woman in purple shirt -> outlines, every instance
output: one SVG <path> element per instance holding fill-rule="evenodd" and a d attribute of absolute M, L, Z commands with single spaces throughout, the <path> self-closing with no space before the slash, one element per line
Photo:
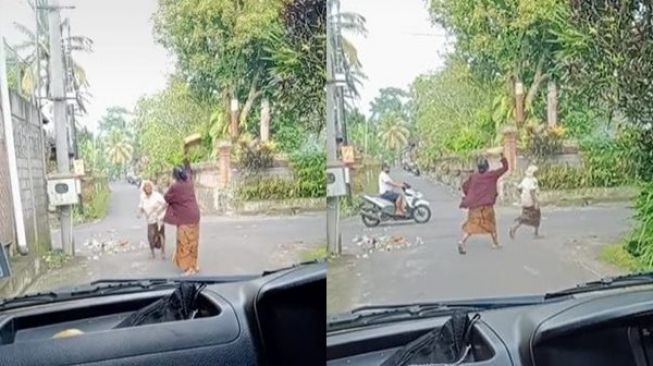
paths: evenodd
<path fill-rule="evenodd" d="M 468 209 L 468 216 L 467 220 L 463 226 L 463 235 L 462 239 L 458 244 L 458 250 L 460 254 L 466 254 L 465 244 L 471 235 L 478 234 L 490 234 L 493 242 L 493 248 L 500 248 L 497 235 L 495 214 L 494 207 L 498 194 L 497 185 L 498 179 L 508 171 L 508 162 L 502 152 L 501 159 L 502 168 L 490 171 L 488 161 L 484 158 L 478 163 L 477 172 L 473 173 L 465 182 L 462 187 L 464 197 L 460 205 L 461 208 Z"/>
<path fill-rule="evenodd" d="M 172 173 L 174 180 L 173 184 L 169 188 L 164 197 L 168 205 L 164 218 L 164 222 L 177 226 L 176 248 L 174 259 L 175 264 L 183 271 L 184 275 L 191 275 L 196 273 L 200 270 L 197 264 L 198 251 L 199 233 L 200 212 L 195 195 L 191 169 L 185 147 L 184 152 L 184 165 L 175 167 Z"/>

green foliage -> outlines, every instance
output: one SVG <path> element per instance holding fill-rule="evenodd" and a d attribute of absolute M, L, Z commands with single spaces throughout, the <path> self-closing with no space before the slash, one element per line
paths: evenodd
<path fill-rule="evenodd" d="M 275 28 L 270 34 L 267 40 L 266 51 L 269 55 L 270 64 L 269 69 L 270 77 L 268 85 L 275 107 L 275 115 L 294 122 L 311 132 L 319 132 L 324 128 L 325 102 L 324 86 L 326 82 L 325 62 L 326 54 L 326 0 L 295 0 L 287 2 L 281 13 L 283 24 Z"/>
<path fill-rule="evenodd" d="M 648 182 L 642 185 L 640 195 L 636 200 L 635 205 L 637 225 L 626 242 L 625 248 L 631 255 L 635 257 L 642 266 L 647 269 L 653 268 L 653 183 Z"/>
<path fill-rule="evenodd" d="M 543 189 L 551 190 L 602 187 L 614 187 L 636 183 L 637 177 L 637 160 L 633 157 L 636 151 L 629 142 L 631 134 L 630 130 L 622 130 L 615 139 L 606 138 L 585 140 L 581 145 L 582 164 L 578 166 L 557 165 L 553 166 L 543 166 L 538 173 L 538 178 Z"/>
<path fill-rule="evenodd" d="M 287 153 L 291 153 L 300 149 L 307 139 L 307 133 L 300 127 L 296 124 L 292 123 L 287 123 L 282 121 L 273 131 L 274 138 L 280 150 Z"/>
<path fill-rule="evenodd" d="M 297 188 L 296 184 L 292 179 L 272 177 L 267 177 L 248 181 L 244 184 L 239 185 L 236 191 L 236 198 L 246 201 L 265 200 L 281 200 L 294 198 L 298 197 Z"/>
<path fill-rule="evenodd" d="M 136 104 L 133 123 L 142 158 L 139 165 L 140 170 L 146 175 L 151 176 L 182 162 L 182 143 L 184 138 L 191 134 L 201 132 L 205 137 L 202 147 L 192 159 L 197 159 L 208 156 L 211 149 L 212 142 L 219 140 L 220 136 L 212 130 L 213 126 L 210 119 L 211 114 L 210 103 L 192 96 L 185 82 L 178 77 L 172 76 L 164 90 L 154 95 L 141 98 Z"/>
<path fill-rule="evenodd" d="M 61 250 L 53 250 L 44 255 L 43 259 L 47 266 L 49 270 L 55 269 L 59 269 L 63 267 L 67 262 L 69 262 L 72 257 L 67 255 Z"/>
<path fill-rule="evenodd" d="M 105 217 L 108 211 L 110 202 L 110 190 L 106 184 L 97 184 L 93 187 L 94 191 L 89 200 L 82 205 L 76 205 L 74 213 L 74 218 L 77 223 L 87 222 L 101 219 Z"/>
<path fill-rule="evenodd" d="M 326 194 L 326 154 L 323 150 L 313 149 L 315 150 L 300 151 L 290 156 L 290 166 L 293 172 L 294 179 L 296 183 L 296 189 L 299 197 L 324 197 Z"/>
<path fill-rule="evenodd" d="M 127 120 L 128 114 L 129 116 L 129 111 L 123 107 L 119 106 L 113 106 L 108 108 L 107 108 L 104 114 L 100 120 L 98 124 L 98 128 L 100 131 L 100 133 L 107 134 L 114 130 L 124 131 L 129 133 L 129 128 Z"/>
<path fill-rule="evenodd" d="M 492 118 L 494 99 L 487 96 L 492 94 L 493 87 L 489 84 L 475 78 L 461 59 L 453 57 L 449 59 L 444 69 L 432 74 L 420 76 L 413 83 L 410 89 L 412 112 L 415 122 L 416 135 L 420 138 L 421 148 L 417 151 L 419 160 L 424 163 L 432 160 L 444 154 L 466 152 L 476 149 L 491 142 L 495 133 L 495 127 Z"/>
<path fill-rule="evenodd" d="M 272 167 L 274 160 L 274 146 L 271 142 L 263 143 L 255 143 L 253 144 L 245 142 L 240 144 L 241 153 L 240 162 L 243 169 L 248 173 L 258 173 L 264 169 Z"/>
<path fill-rule="evenodd" d="M 407 100 L 409 96 L 408 92 L 396 87 L 387 87 L 379 90 L 378 94 L 370 104 L 371 115 L 370 119 L 373 124 L 379 124 L 386 115 L 396 115 L 408 123 L 409 116 L 408 118 Z"/>
<path fill-rule="evenodd" d="M 627 0 L 621 1 L 600 0 L 591 2 L 579 1 L 571 2 L 569 6 L 558 9 L 556 15 L 555 28 L 551 31 L 559 48 L 555 55 L 563 81 L 575 87 L 571 91 L 591 105 L 605 107 L 611 112 L 622 110 L 631 121 L 639 123 L 653 123 L 653 109 L 650 103 L 650 96 L 653 92 L 653 65 L 650 61 L 653 56 L 653 30 L 650 26 L 650 20 L 653 13 L 653 6 L 650 1 L 640 0 Z"/>
<path fill-rule="evenodd" d="M 290 156 L 290 166 L 293 176 L 292 178 L 278 177 L 268 177 L 262 178 L 258 176 L 253 179 L 247 179 L 245 183 L 238 186 L 236 190 L 236 197 L 242 200 L 250 201 L 255 200 L 283 200 L 297 198 L 315 198 L 324 197 L 326 193 L 326 156 L 324 152 L 318 149 L 307 149 L 298 151 Z"/>
<path fill-rule="evenodd" d="M 563 147 L 563 141 L 565 130 L 559 126 L 553 127 L 549 127 L 544 124 L 529 124 L 524 128 L 526 142 L 529 156 L 537 160 L 544 160 L 561 152 Z"/>

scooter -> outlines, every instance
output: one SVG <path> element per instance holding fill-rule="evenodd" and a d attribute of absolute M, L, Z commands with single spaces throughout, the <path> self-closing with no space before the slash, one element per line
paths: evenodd
<path fill-rule="evenodd" d="M 423 199 L 423 194 L 411 188 L 409 184 L 405 184 L 403 189 L 406 200 L 406 216 L 399 216 L 395 214 L 395 203 L 376 196 L 363 195 L 364 202 L 360 212 L 361 218 L 365 226 L 370 227 L 376 227 L 382 222 L 391 220 L 396 221 L 402 221 L 413 220 L 419 224 L 427 223 L 431 217 L 431 211 L 429 202 Z"/>

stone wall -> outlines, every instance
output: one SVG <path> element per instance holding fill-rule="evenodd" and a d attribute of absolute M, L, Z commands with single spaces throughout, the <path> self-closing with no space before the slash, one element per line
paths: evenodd
<path fill-rule="evenodd" d="M 240 204 L 234 201 L 233 197 L 233 193 L 238 185 L 252 179 L 263 179 L 271 177 L 277 177 L 292 178 L 292 173 L 287 164 L 279 163 L 275 163 L 274 167 L 263 170 L 253 175 L 246 176 L 237 168 L 232 169 L 230 184 L 225 188 L 220 188 L 220 178 L 219 163 L 216 161 L 193 164 L 194 179 L 195 191 L 202 215 L 209 215 L 224 214 L 228 212 L 244 210 L 248 212 L 253 212 L 253 207 L 258 205 L 268 210 L 272 209 L 269 203 L 262 203 Z M 171 172 L 161 172 L 154 179 L 159 189 L 163 192 L 170 183 Z M 299 206 L 301 202 L 290 203 L 291 206 Z"/>
<path fill-rule="evenodd" d="M 44 254 L 49 249 L 50 241 L 50 234 L 48 218 L 48 212 L 46 174 L 46 141 L 45 134 L 40 116 L 34 105 L 14 93 L 10 93 L 10 98 L 13 121 L 15 147 L 20 188 L 27 242 L 31 254 Z M 6 218 L 11 217 L 11 236 L 11 241 L 15 243 L 13 224 L 13 208 L 11 204 L 11 190 L 9 182 L 8 167 L 3 123 L 0 115 L 0 146 L 0 170 L 5 173 L 0 180 L 0 190 L 3 203 L 0 207 L 0 229 L 3 229 L 3 241 L 10 239 L 4 230 L 10 221 Z M 10 252 L 15 255 L 15 245 Z"/>

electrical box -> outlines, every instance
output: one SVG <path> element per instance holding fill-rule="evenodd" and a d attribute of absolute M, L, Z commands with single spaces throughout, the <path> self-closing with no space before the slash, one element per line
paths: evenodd
<path fill-rule="evenodd" d="M 327 197 L 332 197 L 345 196 L 347 193 L 347 173 L 345 167 L 331 167 L 327 169 Z"/>
<path fill-rule="evenodd" d="M 47 186 L 49 201 L 50 205 L 55 206 L 65 206 L 78 204 L 79 200 L 79 193 L 77 181 L 74 177 L 67 176 L 65 177 L 51 177 L 48 179 Z"/>

